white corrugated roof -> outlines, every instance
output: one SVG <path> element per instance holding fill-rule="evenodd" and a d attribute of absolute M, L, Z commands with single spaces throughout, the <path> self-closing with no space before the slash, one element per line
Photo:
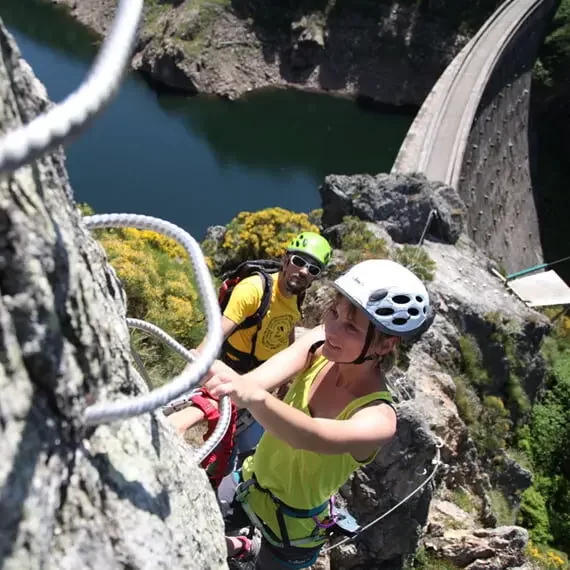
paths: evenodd
<path fill-rule="evenodd" d="M 553 269 L 548 271 L 537 273 L 508 281 L 506 285 L 525 302 L 528 306 L 570 305 L 570 288 L 559 276 Z"/>

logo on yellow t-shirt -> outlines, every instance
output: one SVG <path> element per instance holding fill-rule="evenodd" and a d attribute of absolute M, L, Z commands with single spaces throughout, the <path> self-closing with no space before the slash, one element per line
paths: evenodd
<path fill-rule="evenodd" d="M 283 314 L 269 320 L 269 321 L 261 339 L 262 344 L 269 350 L 284 349 L 288 344 L 288 340 L 295 323 L 294 317 L 290 314 Z"/>

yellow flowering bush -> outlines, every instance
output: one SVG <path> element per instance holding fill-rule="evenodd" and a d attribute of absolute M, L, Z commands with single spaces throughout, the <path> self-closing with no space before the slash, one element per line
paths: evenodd
<path fill-rule="evenodd" d="M 140 230 L 133 228 L 120 229 L 124 238 L 133 242 L 133 246 L 145 249 L 149 247 L 167 254 L 170 258 L 180 260 L 188 260 L 188 255 L 184 248 L 173 239 L 149 230 Z"/>
<path fill-rule="evenodd" d="M 164 330 L 187 348 L 197 346 L 205 334 L 204 319 L 193 277 L 191 264 L 184 249 L 173 240 L 153 232 L 128 228 L 117 230 L 107 230 L 99 234 L 98 238 L 123 285 L 127 296 L 128 316 L 152 322 Z M 155 381 L 159 383 L 180 370 L 183 363 L 173 355 L 172 351 L 161 343 L 138 332 L 133 336 L 135 347 L 141 354 L 145 365 Z"/>
<path fill-rule="evenodd" d="M 302 231 L 309 231 L 319 233 L 318 227 L 311 223 L 307 214 L 292 212 L 278 207 L 265 209 L 257 212 L 241 212 L 228 224 L 221 250 L 231 258 L 234 264 L 248 259 L 269 258 L 278 258 L 283 255 L 290 240 Z"/>
<path fill-rule="evenodd" d="M 526 549 L 527 555 L 534 564 L 544 570 L 566 570 L 570 569 L 570 566 L 568 562 L 568 557 L 564 554 L 551 548 L 536 544 L 531 541 L 528 542 Z"/>

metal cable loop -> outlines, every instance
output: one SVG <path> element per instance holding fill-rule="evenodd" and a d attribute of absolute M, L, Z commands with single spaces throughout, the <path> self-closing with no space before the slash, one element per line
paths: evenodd
<path fill-rule="evenodd" d="M 203 302 L 207 325 L 207 335 L 202 353 L 183 372 L 168 383 L 145 394 L 139 395 L 133 399 L 109 403 L 96 404 L 88 407 L 85 413 L 85 423 L 96 424 L 136 416 L 158 408 L 197 386 L 219 354 L 223 338 L 221 323 L 221 313 L 209 271 L 198 243 L 185 231 L 169 222 L 154 217 L 132 214 L 103 214 L 83 218 L 85 225 L 90 229 L 117 227 L 133 227 L 158 232 L 176 240 L 189 254 L 194 270 L 199 292 Z"/>
<path fill-rule="evenodd" d="M 220 417 L 215 429 L 210 436 L 199 448 L 194 451 L 194 456 L 197 462 L 200 463 L 213 452 L 216 447 L 220 444 L 228 429 L 231 421 L 231 404 L 229 396 L 224 396 L 220 398 L 219 407 Z M 147 333 L 163 342 L 179 354 L 189 362 L 195 361 L 195 355 L 157 326 L 151 323 L 137 319 L 127 318 L 127 326 L 137 329 Z M 137 366 L 144 369 L 139 356 Z"/>
<path fill-rule="evenodd" d="M 121 0 L 109 34 L 106 38 L 86 79 L 79 88 L 64 100 L 30 122 L 6 134 L 0 141 L 0 173 L 13 171 L 39 157 L 55 147 L 67 142 L 78 134 L 110 103 L 120 86 L 123 75 L 129 64 L 142 14 L 143 0 Z"/>

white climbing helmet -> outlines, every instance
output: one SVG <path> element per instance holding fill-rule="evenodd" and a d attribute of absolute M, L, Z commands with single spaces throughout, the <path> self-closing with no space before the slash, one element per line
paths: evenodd
<path fill-rule="evenodd" d="M 422 281 L 408 269 L 394 261 L 383 259 L 374 259 L 364 261 L 354 266 L 334 282 L 334 287 L 356 305 L 365 311 L 373 324 L 382 332 L 389 335 L 401 337 L 411 337 L 427 330 L 433 320 L 433 314 L 430 307 L 428 293 Z"/>

